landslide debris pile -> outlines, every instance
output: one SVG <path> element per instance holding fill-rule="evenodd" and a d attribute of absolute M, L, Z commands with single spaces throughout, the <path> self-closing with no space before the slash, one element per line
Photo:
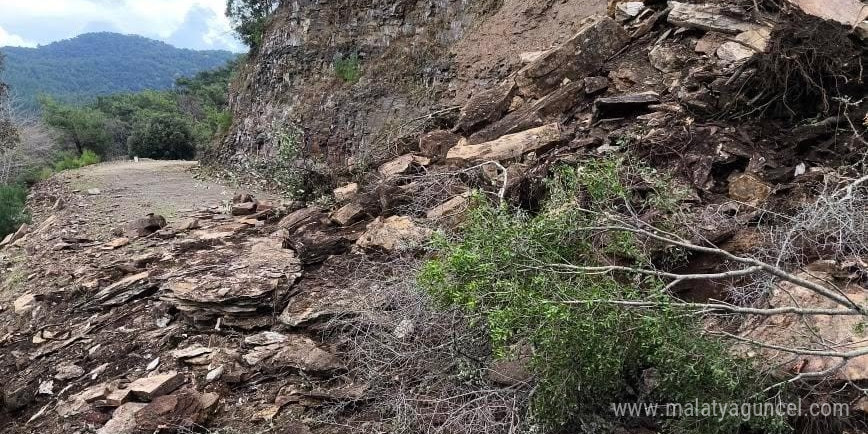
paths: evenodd
<path fill-rule="evenodd" d="M 299 127 L 315 132 L 298 144 L 307 158 L 324 153 L 331 201 L 275 203 L 240 193 L 231 204 L 192 210 L 169 220 L 153 213 L 119 228 L 109 240 L 89 234 L 79 216 L 86 212 L 87 196 L 52 182 L 41 184 L 29 200 L 35 223 L 4 239 L 0 267 L 4 270 L 0 335 L 3 412 L 0 419 L 6 432 L 184 432 L 204 427 L 249 430 L 253 427 L 293 433 L 389 432 L 375 403 L 388 388 L 365 380 L 374 377 L 346 347 L 359 346 L 340 319 L 360 317 L 375 336 L 429 347 L 411 356 L 385 354 L 400 375 L 389 382 L 441 381 L 454 367 L 448 360 L 451 332 L 435 314 L 407 313 L 407 300 L 382 289 L 412 280 L 412 268 L 398 265 L 419 255 L 436 230 L 450 231 L 460 225 L 474 189 L 533 211 L 545 193 L 543 181 L 556 165 L 618 154 L 636 155 L 679 176 L 691 189 L 695 214 L 715 209 L 697 230 L 705 241 L 750 249 L 746 225 L 758 216 L 758 207 L 784 212 L 809 196 L 813 185 L 834 167 L 857 162 L 864 154 L 864 81 L 859 65 L 864 54 L 862 18 L 853 23 L 826 21 L 796 7 L 755 9 L 751 3 L 613 2 L 609 13 L 570 21 L 568 36 L 555 35 L 532 52 L 512 52 L 505 67 L 476 71 L 479 77 L 442 77 L 471 89 L 410 110 L 426 119 L 422 127 L 397 133 L 369 170 L 348 178 L 363 149 L 344 148 L 361 130 L 342 115 L 364 103 L 388 97 L 376 75 L 335 90 L 338 101 L 356 101 L 347 107 L 322 106 L 306 97 L 292 103 L 307 108 L 302 119 L 324 107 L 320 120 Z M 252 131 L 274 123 L 247 122 L 256 116 L 291 118 L 276 102 L 255 93 L 289 49 L 328 43 L 330 29 L 319 22 L 315 41 L 292 37 L 312 23 L 298 19 L 315 6 L 282 7 L 248 71 L 246 89 L 234 102 L 236 110 L 249 110 L 227 139 L 232 162 L 239 165 L 254 150 L 281 141 L 276 131 Z M 495 391 L 525 397 L 533 380 L 522 362 L 493 362 L 484 345 L 469 356 L 488 364 L 487 377 L 478 380 Z M 524 21 L 570 6 L 507 1 L 478 25 L 525 7 Z M 430 406 L 430 432 L 461 432 L 438 423 L 449 419 L 421 389 L 416 399 Z M 306 92 L 327 92 L 315 72 L 305 71 L 292 86 L 310 85 Z M 378 116 L 381 127 L 393 110 L 365 107 L 364 116 Z M 401 59 L 400 43 L 391 52 L 387 44 L 379 50 L 385 59 Z M 822 38 L 792 29 L 809 25 L 824 32 Z M 490 419 L 514 417 L 510 409 L 497 409 Z M 453 5 L 442 11 L 444 22 L 459 15 Z M 373 149 L 375 140 L 367 135 L 360 141 Z M 372 11 L 391 10 L 374 1 Z M 326 129 L 337 133 L 317 142 Z M 286 92 L 287 84 L 266 92 Z"/>

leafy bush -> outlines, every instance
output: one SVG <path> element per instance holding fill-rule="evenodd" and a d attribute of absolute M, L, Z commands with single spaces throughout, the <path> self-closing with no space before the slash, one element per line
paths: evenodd
<path fill-rule="evenodd" d="M 334 62 L 334 68 L 336 75 L 344 81 L 350 83 L 355 83 L 361 78 L 361 68 L 359 58 L 357 54 L 349 55 L 351 56 L 338 58 Z"/>
<path fill-rule="evenodd" d="M 248 47 L 255 48 L 261 44 L 266 26 L 267 20 L 270 15 L 275 9 L 278 3 L 276 0 L 227 0 L 227 5 L 226 14 L 229 18 L 235 31 L 239 37 Z"/>
<path fill-rule="evenodd" d="M 23 187 L 16 185 L 0 185 L 0 239 L 17 230 L 21 224 L 27 222 L 29 218 L 24 210 L 25 206 L 26 191 Z"/>
<path fill-rule="evenodd" d="M 574 430 L 587 415 L 603 415 L 611 419 L 611 404 L 619 402 L 726 402 L 755 402 L 761 399 L 762 381 L 746 361 L 734 359 L 721 342 L 704 336 L 695 318 L 668 306 L 669 296 L 661 291 L 662 283 L 654 277 L 613 276 L 603 273 L 587 273 L 551 268 L 550 264 L 610 265 L 650 265 L 646 246 L 641 246 L 631 232 L 604 235 L 583 229 L 600 225 L 598 214 L 628 205 L 638 213 L 676 202 L 679 195 L 669 187 L 666 178 L 649 170 L 636 168 L 619 160 L 605 160 L 580 167 L 563 167 L 548 183 L 548 201 L 537 216 L 489 205 L 478 199 L 471 211 L 460 241 L 436 240 L 437 256 L 426 264 L 418 279 L 443 305 L 461 307 L 485 319 L 496 356 L 505 356 L 515 344 L 526 342 L 534 347 L 532 366 L 538 381 L 533 397 L 532 412 L 539 422 L 555 429 Z M 737 418 L 718 421 L 699 417 L 667 422 L 681 427 L 681 432 L 712 433 L 736 432 L 745 423 Z M 562 301 L 619 300 L 651 300 L 663 306 L 655 310 L 632 310 L 608 303 L 567 304 Z M 751 420 L 748 424 L 761 425 L 769 431 L 783 426 L 781 420 Z M 653 372 L 657 387 L 642 389 L 643 377 Z M 634 193 L 625 178 L 642 185 L 643 194 Z"/>
<path fill-rule="evenodd" d="M 58 161 L 54 163 L 54 170 L 58 172 L 65 170 L 71 170 L 99 163 L 102 159 L 94 152 L 86 149 L 79 157 L 74 154 L 68 153 L 62 156 Z M 42 171 L 39 173 L 43 174 L 46 172 Z"/>
<path fill-rule="evenodd" d="M 195 157 L 196 149 L 194 135 L 190 125 L 182 116 L 170 114 L 163 114 L 138 122 L 128 140 L 129 155 L 147 158 L 164 159 L 190 159 Z"/>

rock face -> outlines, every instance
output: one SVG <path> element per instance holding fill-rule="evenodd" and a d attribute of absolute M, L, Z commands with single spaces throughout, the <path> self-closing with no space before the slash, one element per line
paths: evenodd
<path fill-rule="evenodd" d="M 462 36 L 464 27 L 472 18 L 465 13 L 469 3 L 450 1 L 396 3 L 384 0 L 364 0 L 349 7 L 341 2 L 282 2 L 265 31 L 262 45 L 253 55 L 233 87 L 230 104 L 235 120 L 224 142 L 225 152 L 220 152 L 221 157 L 232 163 L 261 158 L 264 163 L 278 154 L 279 148 L 279 128 L 286 125 L 286 113 L 293 112 L 304 132 L 305 141 L 309 148 L 325 158 L 330 165 L 345 168 L 362 159 L 363 153 L 377 162 L 383 161 L 391 151 L 376 144 L 397 125 L 429 113 L 434 101 L 422 103 L 401 85 L 421 80 L 445 90 L 446 78 L 440 67 L 434 66 L 441 58 L 446 59 L 445 48 Z M 365 53 L 356 60 L 362 71 L 376 76 L 377 80 L 361 80 L 357 83 L 341 82 L 334 72 L 335 59 L 349 58 L 352 53 Z M 432 59 L 413 47 L 425 46 L 444 54 Z M 329 101 L 323 104 L 307 104 L 326 93 L 331 94 Z M 393 53 L 405 50 L 411 57 L 398 62 Z M 356 98 L 360 90 L 369 97 Z"/>
<path fill-rule="evenodd" d="M 623 27 L 609 17 L 593 17 L 585 21 L 580 31 L 562 45 L 543 54 L 517 73 L 516 82 L 522 94 L 534 97 L 541 97 L 561 84 L 565 78 L 572 80 L 582 79 L 600 68 L 604 61 L 626 45 L 629 41 L 629 37 Z"/>

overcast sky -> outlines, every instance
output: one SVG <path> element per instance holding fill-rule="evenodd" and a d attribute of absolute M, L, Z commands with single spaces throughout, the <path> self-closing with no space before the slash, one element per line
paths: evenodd
<path fill-rule="evenodd" d="M 228 21 L 224 15 L 225 0 L 0 0 L 0 46 L 26 46 L 31 47 L 73 37 L 83 33 L 105 31 L 139 35 L 164 41 L 181 48 L 206 49 L 223 49 L 239 52 L 245 49 L 234 37 Z"/>

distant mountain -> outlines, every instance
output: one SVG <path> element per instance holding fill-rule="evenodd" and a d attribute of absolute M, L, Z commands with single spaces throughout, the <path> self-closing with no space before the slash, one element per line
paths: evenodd
<path fill-rule="evenodd" d="M 194 76 L 197 72 L 218 68 L 238 55 L 227 51 L 199 51 L 176 48 L 168 44 L 139 36 L 102 32 L 85 34 L 69 39 L 34 48 L 6 47 L 0 48 L 5 57 L 5 70 L 0 76 L 0 80 L 9 83 L 13 94 L 20 98 L 26 107 L 37 108 L 36 95 L 47 94 L 65 102 L 88 102 L 98 95 L 154 89 L 159 90 L 171 88 L 178 77 Z"/>

